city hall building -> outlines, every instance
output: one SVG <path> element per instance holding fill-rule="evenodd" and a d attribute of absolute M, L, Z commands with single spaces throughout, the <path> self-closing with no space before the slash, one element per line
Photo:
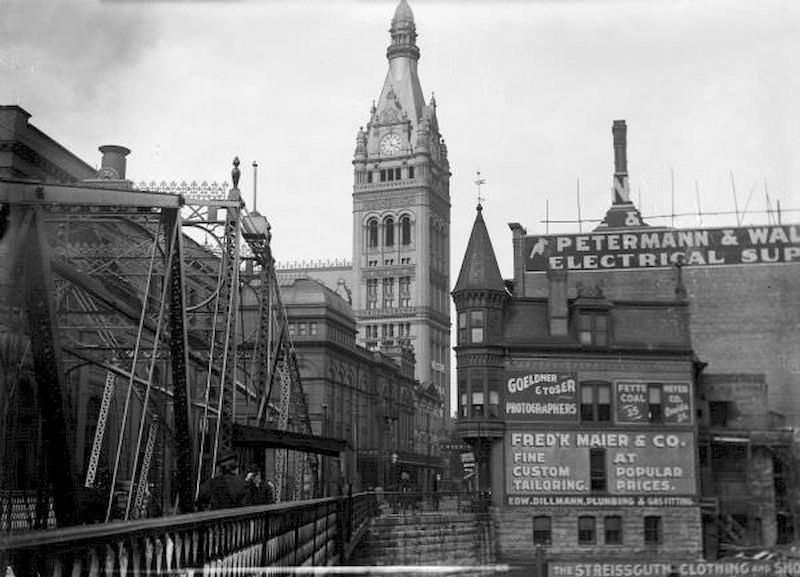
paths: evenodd
<path fill-rule="evenodd" d="M 590 234 L 532 236 L 519 224 L 513 223 L 514 278 L 504 281 L 479 207 L 453 295 L 457 311 L 458 433 L 474 449 L 479 487 L 491 491 L 498 558 L 509 561 L 548 563 L 551 575 L 583 574 L 576 567 L 587 560 L 607 562 L 609 574 L 652 570 L 665 575 L 672 563 L 711 559 L 753 546 L 770 546 L 793 539 L 794 510 L 786 476 L 793 463 L 790 425 L 796 422 L 797 373 L 789 362 L 799 349 L 800 293 L 795 281 L 800 273 L 800 228 L 777 225 L 685 230 L 648 226 L 628 195 L 625 121 L 613 123 L 615 162 L 613 203 L 601 224 Z"/>

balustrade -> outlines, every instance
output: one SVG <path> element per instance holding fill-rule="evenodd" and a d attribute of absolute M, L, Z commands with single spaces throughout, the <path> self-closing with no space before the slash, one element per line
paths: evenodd
<path fill-rule="evenodd" d="M 169 517 L 31 532 L 4 537 L 0 551 L 0 571 L 10 566 L 15 576 L 40 575 L 50 577 L 87 575 L 91 577 L 165 575 L 187 570 L 212 571 L 218 576 L 239 575 L 244 568 L 283 567 L 309 565 L 328 565 L 341 563 L 347 556 L 372 516 L 378 513 L 378 503 L 375 493 L 362 493 L 350 497 L 317 499 L 307 501 L 186 514 Z"/>

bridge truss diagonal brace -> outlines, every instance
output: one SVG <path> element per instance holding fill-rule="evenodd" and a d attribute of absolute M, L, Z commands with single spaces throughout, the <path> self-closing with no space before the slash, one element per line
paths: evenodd
<path fill-rule="evenodd" d="M 31 219 L 23 243 L 26 253 L 25 263 L 22 267 L 22 285 L 34 363 L 36 382 L 41 409 L 42 429 L 47 482 L 51 486 L 57 523 L 61 526 L 77 524 L 80 516 L 77 469 L 68 442 L 73 437 L 67 417 L 63 368 L 57 337 L 58 331 L 53 301 L 51 296 L 54 292 L 49 250 L 46 241 L 40 209 L 13 208 L 26 220 Z"/>

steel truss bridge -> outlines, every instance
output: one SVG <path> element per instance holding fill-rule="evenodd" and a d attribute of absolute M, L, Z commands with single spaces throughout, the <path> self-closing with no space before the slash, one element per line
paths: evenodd
<path fill-rule="evenodd" d="M 201 482 L 215 475 L 216 457 L 235 450 L 242 463 L 255 463 L 273 483 L 277 501 L 293 501 L 318 497 L 317 455 L 338 455 L 343 443 L 312 435 L 307 405 L 274 270 L 268 220 L 256 212 L 248 212 L 238 188 L 239 170 L 235 159 L 231 187 L 215 185 L 151 185 L 135 188 L 123 181 L 100 180 L 71 185 L 0 179 L 0 441 L 0 544 L 4 533 L 119 520 L 148 524 L 156 520 L 136 520 L 193 511 Z M 166 547 L 181 547 L 182 541 L 173 539 Z M 190 537 L 185 546 L 197 547 Z"/>

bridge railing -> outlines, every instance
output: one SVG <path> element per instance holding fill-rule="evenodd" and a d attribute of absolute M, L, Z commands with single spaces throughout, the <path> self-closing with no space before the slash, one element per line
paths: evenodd
<path fill-rule="evenodd" d="M 187 569 L 210 571 L 216 576 L 239 575 L 244 567 L 280 567 L 339 564 L 345 559 L 371 518 L 378 513 L 378 502 L 375 493 L 362 493 L 351 496 L 187 514 L 169 517 L 40 531 L 8 536 L 0 543 L 0 572 L 10 566 L 15 576 L 38 575 L 52 577 L 87 575 L 94 577 L 164 575 Z"/>

